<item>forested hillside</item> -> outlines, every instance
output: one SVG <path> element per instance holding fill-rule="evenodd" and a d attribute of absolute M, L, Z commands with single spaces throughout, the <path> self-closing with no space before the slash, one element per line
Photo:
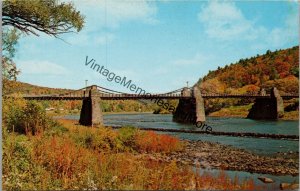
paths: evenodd
<path fill-rule="evenodd" d="M 159 113 L 162 109 L 157 104 L 149 102 L 145 103 L 137 101 L 131 100 L 112 100 L 108 101 L 102 99 L 100 104 L 103 112 L 151 112 L 155 111 Z M 14 94 L 28 94 L 32 95 L 47 94 L 57 94 L 66 93 L 73 90 L 69 89 L 51 88 L 38 86 L 26 83 L 10 80 L 3 79 L 3 95 Z M 82 101 L 77 100 L 67 101 L 60 100 L 60 101 L 49 100 L 51 101 L 40 101 L 44 108 L 54 108 L 54 113 L 64 113 L 69 112 L 76 113 L 80 112 Z M 177 103 L 173 103 L 174 106 Z"/>
<path fill-rule="evenodd" d="M 299 77 L 299 46 L 298 46 L 284 50 L 279 50 L 272 52 L 268 50 L 264 55 L 259 55 L 250 58 L 242 59 L 235 63 L 221 67 L 214 71 L 209 71 L 209 73 L 198 81 L 197 84 L 201 89 L 202 93 L 258 93 L 262 87 L 269 91 L 272 87 L 276 87 L 281 93 L 298 93 Z M 246 117 L 251 106 L 254 101 L 253 99 L 209 99 L 205 101 L 205 109 L 207 114 L 211 114 L 213 116 L 233 116 Z M 293 99 L 284 102 L 285 110 L 286 112 L 284 118 L 289 119 L 298 119 L 298 99 Z"/>
<path fill-rule="evenodd" d="M 209 73 L 201 79 L 198 82 L 203 92 L 233 93 L 259 92 L 260 86 L 268 90 L 272 87 L 276 87 L 283 93 L 294 93 L 298 92 L 299 74 L 299 46 L 296 46 L 285 50 L 279 50 L 272 52 L 269 50 L 263 55 L 258 55 L 254 57 L 244 59 L 240 59 L 237 63 L 232 63 L 222 68 L 220 67 L 214 71 L 209 71 Z"/>
<path fill-rule="evenodd" d="M 70 89 L 52 88 L 39 86 L 26 83 L 22 82 L 15 81 L 11 80 L 3 79 L 3 95 L 11 94 L 12 93 L 29 94 L 33 95 L 46 94 L 58 94 L 65 93 L 71 91 Z"/>

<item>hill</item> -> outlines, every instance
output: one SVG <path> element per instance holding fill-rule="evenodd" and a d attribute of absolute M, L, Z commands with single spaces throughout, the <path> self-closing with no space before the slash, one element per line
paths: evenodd
<path fill-rule="evenodd" d="M 242 59 L 235 63 L 221 67 L 214 71 L 209 71 L 209 73 L 198 81 L 197 84 L 201 89 L 202 93 L 258 93 L 262 87 L 269 91 L 272 87 L 276 87 L 281 93 L 299 93 L 299 45 L 285 50 L 277 50 L 273 52 L 268 50 L 264 55 L 259 55 L 250 58 Z M 246 117 L 253 101 L 253 99 L 210 99 L 205 101 L 205 107 L 206 113 L 212 116 L 231 116 Z M 298 99 L 292 99 L 284 103 L 286 113 L 285 114 L 284 119 L 298 119 L 298 108 L 299 103 Z"/>
<path fill-rule="evenodd" d="M 5 95 L 13 93 L 30 94 L 36 95 L 41 94 L 58 94 L 65 93 L 71 91 L 71 89 L 52 88 L 39 86 L 26 83 L 22 82 L 3 79 L 3 94 Z"/>
<path fill-rule="evenodd" d="M 73 90 L 69 89 L 53 88 L 39 86 L 17 81 L 14 81 L 3 79 L 3 95 L 13 94 L 15 93 L 35 95 L 46 94 L 59 94 L 66 93 Z M 160 107 L 153 103 L 145 103 L 137 101 L 131 100 L 113 100 L 109 101 L 105 100 L 101 100 L 101 106 L 103 112 L 148 112 L 159 111 Z M 40 101 L 45 108 L 55 108 L 55 114 L 77 113 L 80 111 L 82 102 L 78 100 L 66 101 L 61 100 L 59 101 L 50 100 L 48 101 Z"/>
<path fill-rule="evenodd" d="M 238 62 L 227 65 L 224 67 L 218 67 L 218 69 L 214 71 L 209 71 L 208 74 L 198 81 L 197 85 L 199 85 L 204 93 L 240 93 L 255 92 L 259 91 L 261 87 L 267 90 L 273 87 L 277 87 L 281 93 L 298 93 L 299 75 L 299 45 L 285 50 L 279 50 L 272 52 L 269 50 L 263 55 L 258 55 L 254 57 L 239 60 Z"/>

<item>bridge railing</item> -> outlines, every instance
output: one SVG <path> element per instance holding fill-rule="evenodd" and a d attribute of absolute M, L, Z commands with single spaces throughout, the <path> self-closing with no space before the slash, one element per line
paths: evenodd
<path fill-rule="evenodd" d="M 192 94 L 188 96 L 184 96 L 182 93 L 183 88 L 162 94 L 131 94 L 112 90 L 98 86 L 97 85 L 98 95 L 95 95 L 104 98 L 134 98 L 138 99 L 149 98 L 160 98 L 158 97 L 165 98 L 187 98 L 194 94 Z M 69 99 L 67 98 L 74 99 L 82 99 L 88 97 L 89 97 L 89 93 L 90 89 L 93 89 L 93 85 L 88 87 L 82 88 L 78 90 L 71 91 L 66 93 L 57 94 L 39 95 L 31 95 L 27 94 L 23 95 L 24 98 L 35 99 L 52 99 L 50 98 L 57 99 Z M 244 98 L 248 97 L 250 98 L 269 97 L 271 96 L 270 92 L 266 92 L 268 93 L 262 95 L 258 93 L 254 92 L 248 92 L 250 93 L 241 94 L 233 93 L 235 94 L 218 93 L 214 93 L 202 94 L 201 93 L 202 97 L 213 98 Z M 299 98 L 299 94 L 294 94 L 287 93 L 283 94 L 280 94 L 280 96 L 286 99 L 293 98 Z"/>

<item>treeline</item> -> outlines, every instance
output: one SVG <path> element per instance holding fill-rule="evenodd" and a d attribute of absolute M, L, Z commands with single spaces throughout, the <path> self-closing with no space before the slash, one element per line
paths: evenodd
<path fill-rule="evenodd" d="M 221 67 L 214 71 L 210 71 L 206 76 L 199 80 L 198 85 L 200 85 L 203 91 L 208 92 L 231 93 L 243 93 L 257 91 L 262 87 L 268 89 L 274 86 L 278 88 L 281 92 L 290 93 L 298 93 L 299 71 L 299 45 L 285 50 L 277 50 L 272 53 L 269 49 L 264 55 L 258 55 L 250 58 L 242 59 L 235 63 Z"/>
<path fill-rule="evenodd" d="M 143 102 L 144 101 L 124 100 L 101 100 L 100 104 L 103 112 L 151 112 L 155 111 L 157 113 L 168 113 L 164 109 L 159 107 L 153 102 L 149 101 Z M 70 89 L 50 88 L 33 85 L 26 83 L 11 80 L 3 79 L 3 95 L 16 94 L 24 95 L 25 94 L 33 95 L 50 94 L 61 94 L 73 91 Z M 68 112 L 75 113 L 79 113 L 83 102 L 79 100 L 67 100 L 69 101 L 59 100 L 60 101 L 52 100 L 47 101 L 43 100 L 45 101 L 40 101 L 41 105 L 44 109 L 48 108 L 52 108 L 55 113 L 64 113 Z M 170 101 L 170 104 L 177 106 L 177 101 Z"/>
<path fill-rule="evenodd" d="M 19 94 L 17 93 L 24 94 L 36 95 L 43 94 L 59 94 L 66 93 L 73 90 L 67 89 L 57 88 L 53 88 L 43 87 L 26 83 L 12 80 L 10 80 L 3 78 L 3 95 L 14 94 Z"/>
<path fill-rule="evenodd" d="M 281 93 L 298 93 L 299 77 L 299 45 L 285 50 L 277 50 L 272 53 L 269 49 L 264 55 L 258 55 L 250 58 L 242 59 L 235 63 L 221 67 L 214 71 L 209 71 L 209 73 L 198 81 L 197 84 L 201 89 L 202 93 L 258 93 L 262 87 L 269 91 L 272 87 L 276 87 Z M 205 101 L 205 109 L 207 114 L 217 111 L 224 107 L 248 105 L 254 101 L 253 99 L 210 99 Z"/>

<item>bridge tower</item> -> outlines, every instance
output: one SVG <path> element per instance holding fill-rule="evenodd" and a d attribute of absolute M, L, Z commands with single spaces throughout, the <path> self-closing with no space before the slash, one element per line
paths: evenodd
<path fill-rule="evenodd" d="M 254 119 L 277 119 L 283 116 L 284 112 L 284 109 L 283 100 L 279 93 L 279 92 L 274 86 L 271 91 L 271 98 L 258 98 L 256 99 L 254 104 L 250 110 L 248 115 L 247 118 Z M 264 90 L 260 91 L 263 92 L 261 95 L 266 95 L 266 94 Z"/>
<path fill-rule="evenodd" d="M 91 86 L 90 88 L 85 91 L 88 91 L 89 92 L 89 96 L 83 99 L 83 101 L 81 110 L 79 123 L 82 125 L 88 126 L 99 125 L 103 125 L 103 117 L 102 112 L 100 106 L 100 96 L 98 96 L 97 86 Z M 84 92 L 84 96 L 86 93 L 87 92 Z"/>
<path fill-rule="evenodd" d="M 181 93 L 184 98 L 179 99 L 179 102 L 176 110 L 174 114 L 173 115 L 173 121 L 184 123 L 195 123 L 200 121 L 203 122 L 206 120 L 205 116 L 204 101 L 201 95 L 200 89 L 196 86 L 194 86 L 192 90 L 188 89 L 189 88 L 184 88 Z"/>

